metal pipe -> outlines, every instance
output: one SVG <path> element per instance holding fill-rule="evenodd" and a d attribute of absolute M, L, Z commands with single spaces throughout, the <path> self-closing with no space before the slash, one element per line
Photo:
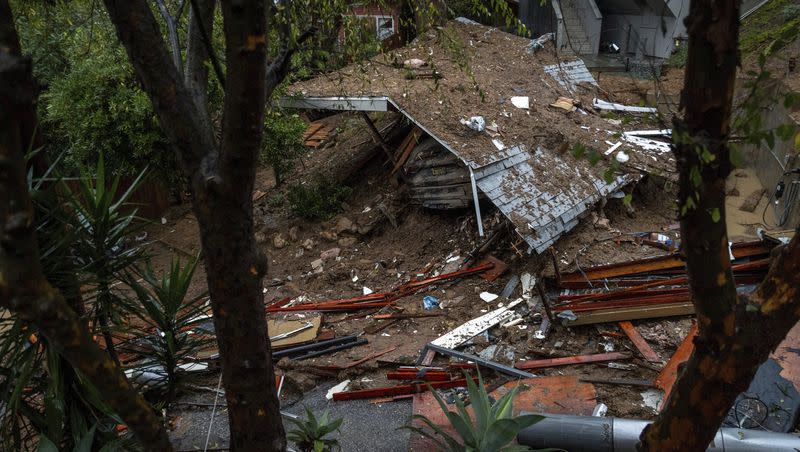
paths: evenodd
<path fill-rule="evenodd" d="M 578 416 L 554 414 L 545 414 L 545 419 L 521 431 L 517 437 L 519 444 L 536 449 L 543 448 L 553 448 L 567 450 L 571 452 L 636 452 L 641 432 L 651 421 L 604 417 Z M 720 428 L 706 451 L 712 452 L 794 452 L 800 449 L 800 439 L 796 435 L 758 430 L 731 428 Z"/>
<path fill-rule="evenodd" d="M 319 356 L 337 351 L 346 349 L 351 348 L 357 346 L 364 345 L 368 343 L 368 339 L 362 339 L 354 342 L 350 342 L 328 348 L 322 350 L 314 351 L 299 356 L 295 356 L 290 359 L 295 360 L 302 360 L 311 358 Z"/>
<path fill-rule="evenodd" d="M 480 237 L 484 237 L 484 231 L 482 221 L 482 217 L 479 202 L 476 180 L 472 168 L 468 166 L 470 176 L 473 198 L 475 208 L 476 220 L 478 228 L 478 232 Z"/>
<path fill-rule="evenodd" d="M 319 349 L 343 343 L 354 342 L 357 340 L 357 336 L 344 336 L 344 337 L 323 341 L 316 342 L 308 345 L 299 346 L 275 351 L 271 355 L 275 359 L 285 356 L 295 354 L 300 352 Z"/>

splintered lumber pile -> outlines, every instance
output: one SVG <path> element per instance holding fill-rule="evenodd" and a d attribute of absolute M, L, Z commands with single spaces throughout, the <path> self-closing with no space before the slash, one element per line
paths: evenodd
<path fill-rule="evenodd" d="M 587 268 L 580 272 L 561 274 L 558 283 L 561 293 L 552 309 L 556 316 L 564 312 L 560 317 L 567 326 L 692 314 L 694 310 L 688 285 L 684 259 L 678 252 L 663 256 Z M 760 241 L 737 243 L 731 246 L 732 268 L 737 285 L 757 284 L 763 280 L 769 265 L 769 253 L 772 245 Z"/>
<path fill-rule="evenodd" d="M 306 147 L 318 148 L 328 143 L 335 130 L 335 126 L 324 121 L 321 120 L 310 123 L 303 136 L 303 142 Z"/>

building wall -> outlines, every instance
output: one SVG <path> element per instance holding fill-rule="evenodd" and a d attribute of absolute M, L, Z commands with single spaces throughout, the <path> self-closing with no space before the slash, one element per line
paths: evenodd
<path fill-rule="evenodd" d="M 668 58 L 673 50 L 675 37 L 686 31 L 681 21 L 675 18 L 658 15 L 651 11 L 646 11 L 640 15 L 604 15 L 601 34 L 601 42 L 613 42 L 621 48 L 620 53 L 642 57 Z"/>
<path fill-rule="evenodd" d="M 519 13 L 518 18 L 527 28 L 530 32 L 533 39 L 546 33 L 555 32 L 557 25 L 557 19 L 550 0 L 543 4 L 540 0 L 519 0 Z"/>
<path fill-rule="evenodd" d="M 392 33 L 383 37 L 384 39 L 388 38 L 392 35 L 397 34 L 400 30 L 400 8 L 399 3 L 388 5 L 380 5 L 372 3 L 366 3 L 364 4 L 353 5 L 352 9 L 353 15 L 361 17 L 368 16 L 366 17 L 383 18 L 392 18 Z"/>
<path fill-rule="evenodd" d="M 758 145 L 748 144 L 741 144 L 739 148 L 746 167 L 753 168 L 762 185 L 767 191 L 767 196 L 772 196 L 779 181 L 783 180 L 786 185 L 786 191 L 782 199 L 778 201 L 777 210 L 782 211 L 786 206 L 788 191 L 791 183 L 800 179 L 797 175 L 782 176 L 785 171 L 800 167 L 800 156 L 796 150 L 793 138 L 785 141 L 776 137 L 774 146 L 770 149 L 766 144 L 762 143 Z M 781 102 L 774 102 L 762 111 L 762 129 L 773 129 L 784 124 L 797 124 L 788 111 Z M 795 203 L 788 221 L 782 228 L 790 229 L 800 224 L 800 198 Z M 776 83 L 773 88 L 773 92 L 784 93 L 786 88 L 781 84 Z M 736 96 L 740 97 L 747 94 L 747 90 L 740 88 Z M 767 221 L 772 222 L 774 217 L 771 212 L 767 214 Z"/>

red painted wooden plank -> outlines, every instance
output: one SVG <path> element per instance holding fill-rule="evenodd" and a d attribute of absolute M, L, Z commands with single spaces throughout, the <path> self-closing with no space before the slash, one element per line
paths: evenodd
<path fill-rule="evenodd" d="M 630 359 L 631 356 L 623 353 L 615 352 L 610 353 L 594 354 L 568 357 L 518 362 L 515 365 L 516 368 L 525 370 L 552 367 L 565 365 L 591 363 L 597 362 Z"/>
<path fill-rule="evenodd" d="M 640 353 L 647 361 L 654 362 L 662 362 L 660 358 L 641 335 L 635 327 L 630 321 L 622 321 L 618 323 L 625 333 Z"/>
<path fill-rule="evenodd" d="M 679 366 L 689 359 L 694 349 L 694 339 L 698 332 L 698 327 L 695 321 L 686 337 L 661 371 L 655 380 L 655 385 L 664 391 L 664 396 L 658 410 L 660 411 L 668 399 L 672 388 L 678 377 Z"/>

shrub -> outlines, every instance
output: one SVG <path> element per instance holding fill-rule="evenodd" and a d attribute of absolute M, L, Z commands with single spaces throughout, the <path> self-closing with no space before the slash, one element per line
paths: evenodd
<path fill-rule="evenodd" d="M 340 185 L 329 176 L 318 174 L 309 184 L 297 184 L 289 187 L 287 196 L 289 204 L 293 212 L 305 219 L 316 221 L 331 219 L 341 208 L 341 204 L 353 191 L 348 187 Z"/>
<path fill-rule="evenodd" d="M 264 139 L 260 159 L 262 163 L 270 166 L 274 169 L 277 181 L 281 182 L 289 171 L 293 169 L 297 159 L 305 153 L 307 149 L 303 143 L 303 135 L 307 127 L 306 123 L 300 119 L 298 115 L 287 115 L 277 112 L 267 112 L 265 116 L 264 129 Z"/>

